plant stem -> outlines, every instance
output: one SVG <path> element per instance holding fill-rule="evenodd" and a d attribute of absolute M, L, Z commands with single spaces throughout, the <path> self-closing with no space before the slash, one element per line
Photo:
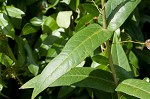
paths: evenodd
<path fill-rule="evenodd" d="M 132 41 L 121 41 L 116 43 L 133 43 L 142 44 L 146 44 L 144 42 L 140 42 Z M 114 42 L 113 44 L 115 44 Z"/>
<path fill-rule="evenodd" d="M 112 74 L 114 81 L 114 82 L 117 87 L 118 83 L 117 76 L 115 68 L 113 64 L 113 62 L 111 52 L 111 47 L 109 43 L 109 40 L 107 40 L 106 43 L 107 50 L 108 52 L 109 64 Z M 103 27 L 105 29 L 107 29 L 107 25 L 105 11 L 105 0 L 101 0 L 102 8 L 102 13 Z M 117 93 L 118 99 L 119 99 L 121 95 L 119 94 L 121 93 Z"/>

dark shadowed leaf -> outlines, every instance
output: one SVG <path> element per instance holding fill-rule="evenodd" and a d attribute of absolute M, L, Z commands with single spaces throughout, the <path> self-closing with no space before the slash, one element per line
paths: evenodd
<path fill-rule="evenodd" d="M 96 89 L 101 90 L 107 92 L 114 92 L 115 85 L 112 78 L 111 73 L 109 73 L 109 72 L 98 69 L 91 68 L 85 67 L 77 67 L 79 68 L 74 68 L 64 75 L 58 79 L 53 83 L 49 86 L 51 87 L 56 86 L 67 86 L 72 85 L 82 87 L 87 87 Z"/>

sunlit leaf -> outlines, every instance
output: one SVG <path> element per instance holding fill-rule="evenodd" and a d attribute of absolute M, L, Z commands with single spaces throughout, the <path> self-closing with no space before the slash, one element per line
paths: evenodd
<path fill-rule="evenodd" d="M 6 10 L 8 10 L 4 12 L 8 13 L 9 16 L 14 18 L 18 18 L 21 19 L 23 15 L 24 17 L 25 13 L 19 9 L 15 7 L 11 6 L 6 6 Z"/>
<path fill-rule="evenodd" d="M 61 2 L 65 3 L 69 5 L 71 1 L 72 0 L 62 0 Z"/>
<path fill-rule="evenodd" d="M 35 84 L 34 90 L 32 96 L 32 98 L 36 97 L 38 94 L 50 85 L 56 80 L 71 69 L 72 68 L 76 66 L 80 63 L 93 51 L 101 44 L 107 40 L 112 36 L 112 33 L 104 29 L 98 25 L 97 24 L 93 24 L 85 28 L 77 33 L 69 40 L 61 53 L 50 62 L 38 77 L 40 77 L 39 78 L 36 85 Z M 31 80 L 21 87 L 24 88 L 28 87 L 29 84 L 30 86 L 30 82 L 32 83 L 37 78 L 33 78 L 33 80 Z M 89 46 L 90 45 L 92 46 Z"/>
<path fill-rule="evenodd" d="M 114 31 L 120 27 L 125 21 L 132 12 L 141 1 L 142 0 L 109 0 L 106 4 L 106 15 L 108 19 L 107 22 L 108 20 L 108 29 Z"/>
<path fill-rule="evenodd" d="M 15 32 L 13 26 L 9 20 L 9 19 L 4 13 L 0 13 L 0 27 L 3 34 L 7 36 L 12 38 L 13 40 L 15 36 Z"/>
<path fill-rule="evenodd" d="M 148 99 L 150 96 L 150 83 L 147 82 L 142 80 L 136 79 L 129 79 L 125 80 L 122 82 L 117 86 L 116 91 L 119 91 L 127 94 L 133 96 L 137 97 L 141 99 Z"/>
<path fill-rule="evenodd" d="M 46 17 L 42 16 L 44 17 L 35 17 L 30 20 L 30 23 L 35 26 L 41 26 Z"/>
<path fill-rule="evenodd" d="M 50 33 L 58 28 L 58 26 L 55 20 L 53 19 L 55 18 L 53 18 L 49 16 L 50 17 L 45 18 L 45 19 L 42 25 L 42 30 L 46 33 Z"/>
<path fill-rule="evenodd" d="M 6 66 L 11 66 L 13 62 L 13 60 L 3 53 L 0 53 L 0 63 Z"/>
<path fill-rule="evenodd" d="M 59 12 L 57 16 L 56 21 L 59 27 L 68 28 L 71 22 L 70 20 L 71 20 L 72 11 L 63 11 Z"/>

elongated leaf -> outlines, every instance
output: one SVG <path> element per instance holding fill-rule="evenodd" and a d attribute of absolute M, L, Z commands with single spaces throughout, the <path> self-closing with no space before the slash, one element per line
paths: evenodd
<path fill-rule="evenodd" d="M 22 67 L 25 63 L 26 59 L 26 56 L 24 47 L 23 43 L 24 45 L 23 40 L 23 38 L 21 37 L 17 37 L 16 35 L 15 40 L 17 44 L 18 51 L 17 58 L 17 65 Z"/>
<path fill-rule="evenodd" d="M 125 80 L 118 85 L 116 89 L 116 91 L 119 91 L 127 94 L 133 96 L 137 97 L 141 99 L 149 99 L 150 95 L 150 83 L 147 82 L 142 80 L 136 79 L 129 79 Z"/>
<path fill-rule="evenodd" d="M 106 92 L 114 92 L 115 85 L 112 78 L 111 73 L 98 69 L 85 67 L 76 67 L 78 68 L 74 68 L 64 75 L 57 80 L 53 83 L 50 86 L 50 87 L 57 86 L 72 85 L 82 87 L 87 87 L 96 89 L 105 91 Z"/>
<path fill-rule="evenodd" d="M 34 88 L 33 95 L 32 93 L 32 98 L 35 98 L 39 93 L 45 89 L 56 80 L 71 69 L 80 63 L 94 50 L 101 44 L 107 40 L 112 36 L 112 33 L 106 30 L 102 29 L 99 25 L 95 24 L 93 24 L 85 28 L 74 35 L 67 43 L 62 52 L 49 63 L 38 77 L 40 78 L 38 80 L 34 78 L 25 84 L 25 85 L 21 87 L 24 88 L 28 87 L 28 83 L 30 86 L 30 82 L 35 82 L 34 80 L 37 80 L 36 82 L 37 82 L 36 86 Z"/>
<path fill-rule="evenodd" d="M 107 22 L 108 20 L 108 29 L 114 31 L 120 27 L 125 21 L 132 12 L 141 1 L 142 0 L 109 0 L 106 5 L 106 15 L 108 19 Z"/>
<path fill-rule="evenodd" d="M 49 86 L 49 87 L 60 86 L 70 86 L 70 85 L 82 87 L 87 87 L 96 89 L 101 90 L 107 92 L 114 92 L 115 85 L 112 79 L 111 73 L 106 71 L 104 71 L 100 69 L 93 68 L 87 67 L 78 67 L 74 68 L 59 78 L 54 82 L 50 85 Z M 29 86 L 24 85 L 21 87 L 26 88 L 32 88 L 36 87 L 36 83 L 35 81 L 39 79 L 39 76 L 38 76 L 34 78 L 33 77 L 34 81 L 33 82 L 29 82 L 31 83 L 27 85 Z"/>
<path fill-rule="evenodd" d="M 113 41 L 115 44 L 112 45 L 112 51 L 111 49 L 112 57 L 114 65 L 116 65 L 117 72 L 120 73 L 118 75 L 120 79 L 123 79 L 133 77 L 131 75 L 131 71 L 132 71 L 129 64 L 128 60 L 124 51 L 120 43 L 117 43 L 119 41 L 116 32 L 114 35 Z"/>

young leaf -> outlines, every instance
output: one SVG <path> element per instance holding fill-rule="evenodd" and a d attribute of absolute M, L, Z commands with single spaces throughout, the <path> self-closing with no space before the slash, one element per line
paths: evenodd
<path fill-rule="evenodd" d="M 131 71 L 132 71 L 127 58 L 125 53 L 120 43 L 117 43 L 119 41 L 116 33 L 114 33 L 113 42 L 114 43 L 116 44 L 113 44 L 112 46 L 112 50 L 111 50 L 113 62 L 115 66 L 116 64 L 117 73 L 120 73 L 118 75 L 120 79 L 123 79 L 133 77 L 131 75 Z"/>
<path fill-rule="evenodd" d="M 112 33 L 104 29 L 98 25 L 97 24 L 93 24 L 83 29 L 74 35 L 67 43 L 62 52 L 49 63 L 38 77 L 38 80 L 35 78 L 32 79 L 34 80 L 31 80 L 21 87 L 24 88 L 28 87 L 28 83 L 30 86 L 30 83 L 34 82 L 38 82 L 37 83 L 34 88 L 33 95 L 32 93 L 32 98 L 34 98 L 41 92 L 54 82 L 56 80 L 71 69 L 80 63 L 101 44 L 107 40 L 112 36 Z M 35 80 L 36 80 L 38 81 L 34 81 Z"/>
<path fill-rule="evenodd" d="M 117 86 L 116 91 L 119 91 L 127 94 L 133 96 L 137 97 L 141 99 L 148 99 L 150 96 L 150 83 L 147 82 L 142 80 L 136 79 L 129 79 L 125 80 L 122 82 Z"/>
<path fill-rule="evenodd" d="M 114 31 L 120 27 L 125 21 L 132 12 L 141 1 L 142 0 L 109 0 L 106 5 L 106 15 L 108 19 L 107 22 L 108 20 L 108 29 Z"/>

